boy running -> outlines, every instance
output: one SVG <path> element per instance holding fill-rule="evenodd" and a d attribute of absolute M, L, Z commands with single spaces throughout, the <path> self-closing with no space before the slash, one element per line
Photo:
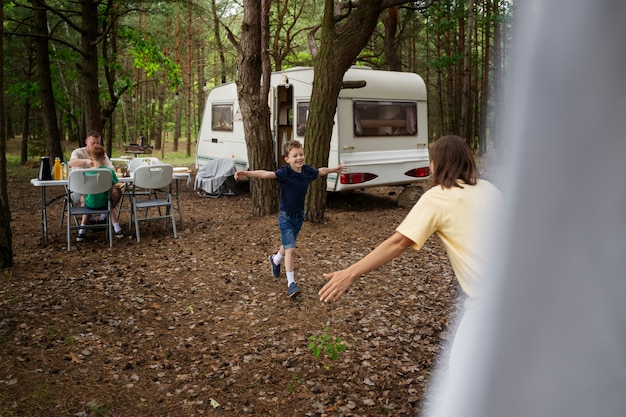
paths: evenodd
<path fill-rule="evenodd" d="M 325 176 L 331 173 L 342 173 L 346 169 L 341 164 L 333 169 L 325 167 L 317 169 L 304 163 L 305 159 L 302 144 L 296 140 L 288 140 L 283 147 L 283 155 L 287 164 L 274 171 L 259 170 L 251 171 L 239 171 L 235 173 L 235 180 L 246 178 L 275 179 L 279 182 L 280 194 L 278 221 L 281 237 L 281 246 L 277 253 L 269 256 L 272 273 L 276 278 L 280 277 L 280 265 L 284 258 L 289 297 L 293 297 L 302 292 L 295 281 L 295 258 L 296 240 L 305 218 L 304 208 L 305 198 L 308 190 L 309 184 L 319 176 Z"/>

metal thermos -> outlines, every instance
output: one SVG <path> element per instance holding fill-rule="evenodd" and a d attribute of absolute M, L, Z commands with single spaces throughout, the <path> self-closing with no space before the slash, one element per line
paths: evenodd
<path fill-rule="evenodd" d="M 42 157 L 41 159 L 39 173 L 38 179 L 41 180 L 52 180 L 52 177 L 50 161 L 49 157 Z"/>

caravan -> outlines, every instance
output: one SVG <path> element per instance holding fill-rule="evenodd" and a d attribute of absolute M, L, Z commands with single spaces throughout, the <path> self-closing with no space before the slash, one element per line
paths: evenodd
<path fill-rule="evenodd" d="M 331 139 L 328 166 L 335 166 L 341 163 L 347 167 L 346 173 L 340 175 L 332 174 L 326 178 L 328 191 L 344 191 L 378 186 L 403 185 L 426 180 L 429 172 L 426 88 L 424 82 L 417 74 L 374 70 L 364 67 L 353 67 L 346 72 L 343 80 L 345 88 L 340 91 Z M 197 167 L 204 165 L 207 161 L 220 158 L 232 158 L 238 170 L 248 169 L 247 151 L 242 118 L 238 102 L 236 84 L 232 82 L 213 88 L 208 96 L 197 144 L 196 161 Z M 284 163 L 281 154 L 282 144 L 290 139 L 297 139 L 307 145 L 304 137 L 313 84 L 313 67 L 296 67 L 272 74 L 268 104 L 271 112 L 271 126 L 278 166 Z"/>

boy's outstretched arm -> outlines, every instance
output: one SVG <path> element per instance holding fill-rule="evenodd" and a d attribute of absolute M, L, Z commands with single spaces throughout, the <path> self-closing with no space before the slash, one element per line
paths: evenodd
<path fill-rule="evenodd" d="M 335 173 L 341 174 L 341 173 L 345 172 L 346 168 L 344 165 L 340 164 L 338 166 L 334 168 L 330 168 L 326 167 L 319 168 L 319 175 L 321 176 L 325 176 L 329 174 L 334 172 Z"/>
<path fill-rule="evenodd" d="M 237 171 L 234 176 L 235 180 L 238 180 L 248 178 L 273 179 L 277 178 L 276 177 L 275 171 L 258 170 L 252 171 Z"/>

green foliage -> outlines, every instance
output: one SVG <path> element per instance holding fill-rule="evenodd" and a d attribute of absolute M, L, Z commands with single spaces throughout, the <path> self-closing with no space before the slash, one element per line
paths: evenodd
<path fill-rule="evenodd" d="M 299 66 L 313 66 L 314 62 L 313 58 L 310 53 L 311 52 L 305 51 L 301 51 L 299 52 L 295 52 L 291 55 L 286 57 L 285 61 L 283 63 L 282 68 L 283 70 L 294 67 Z"/>
<path fill-rule="evenodd" d="M 181 142 L 179 145 L 179 151 L 175 152 L 171 151 L 163 152 L 160 150 L 151 155 L 157 157 L 162 161 L 166 163 L 171 164 L 175 166 L 190 166 L 195 165 L 195 148 L 193 151 L 191 156 L 187 156 L 185 150 L 186 144 Z"/>
<path fill-rule="evenodd" d="M 128 27 L 119 29 L 119 36 L 128 40 L 132 46 L 129 52 L 134 57 L 134 66 L 145 70 L 148 77 L 153 76 L 161 71 L 165 73 L 169 81 L 170 86 L 174 91 L 182 82 L 182 72 L 180 66 L 162 52 L 156 39 L 140 35 Z"/>
<path fill-rule="evenodd" d="M 9 86 L 6 91 L 7 94 L 12 96 L 16 98 L 16 103 L 20 104 L 24 104 L 29 99 L 31 106 L 39 106 L 40 104 L 39 83 L 34 81 L 25 81 L 23 82 L 18 82 Z"/>
<path fill-rule="evenodd" d="M 460 53 L 457 53 L 450 56 L 443 55 L 440 57 L 431 59 L 429 63 L 432 68 L 438 70 L 442 70 L 449 67 L 453 67 L 459 64 L 463 61 L 464 56 Z"/>
<path fill-rule="evenodd" d="M 105 415 L 108 411 L 108 407 L 107 406 L 103 404 L 99 404 L 94 401 L 90 401 L 92 402 L 87 403 L 89 410 L 93 415 L 97 416 L 101 416 Z"/>
<path fill-rule="evenodd" d="M 39 401 L 48 398 L 50 395 L 50 391 L 49 387 L 47 383 L 43 383 L 34 387 L 31 395 L 34 400 L 38 400 Z"/>
<path fill-rule="evenodd" d="M 292 381 L 288 382 L 287 387 L 287 388 L 290 393 L 294 392 L 297 386 L 302 384 L 303 381 L 302 380 L 299 376 L 295 375 L 294 375 L 292 379 Z"/>
<path fill-rule="evenodd" d="M 312 353 L 313 357 L 318 358 L 323 351 L 328 358 L 334 361 L 338 359 L 340 353 L 346 350 L 346 346 L 339 337 L 335 337 L 327 333 L 329 329 L 327 326 L 322 333 L 318 335 L 310 335 L 308 349 Z"/>

